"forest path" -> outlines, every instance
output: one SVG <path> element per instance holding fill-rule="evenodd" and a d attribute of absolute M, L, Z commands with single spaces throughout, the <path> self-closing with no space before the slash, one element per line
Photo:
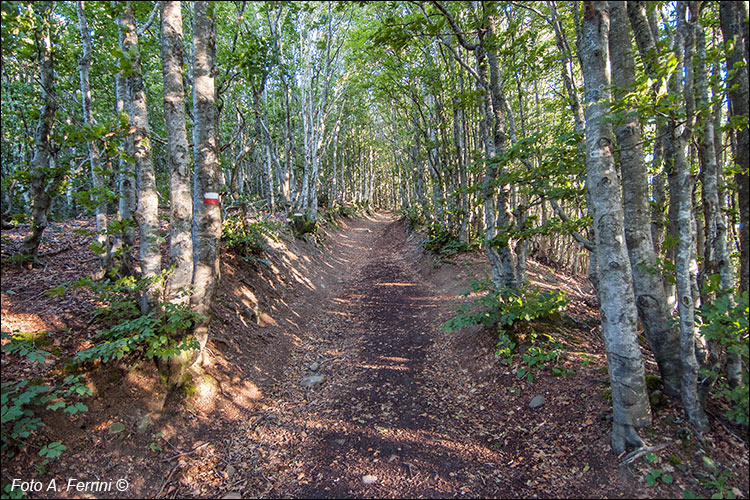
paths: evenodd
<path fill-rule="evenodd" d="M 343 241 L 336 242 L 339 262 L 347 263 L 334 296 L 308 325 L 310 342 L 301 346 L 302 370 L 289 374 L 286 382 L 294 387 L 282 387 L 275 397 L 276 415 L 258 438 L 282 446 L 285 466 L 267 471 L 275 484 L 268 495 L 310 498 L 331 497 L 433 497 L 488 494 L 510 495 L 497 473 L 501 458 L 485 437 L 464 421 L 462 396 L 444 383 L 452 374 L 434 370 L 430 357 L 439 350 L 434 344 L 442 313 L 451 312 L 451 304 L 418 274 L 403 224 L 384 216 L 363 220 L 341 235 Z M 302 376 L 325 375 L 325 381 L 302 389 Z"/>

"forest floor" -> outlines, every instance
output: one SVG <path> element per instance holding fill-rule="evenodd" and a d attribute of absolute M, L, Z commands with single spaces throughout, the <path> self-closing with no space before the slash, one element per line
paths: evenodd
<path fill-rule="evenodd" d="M 264 259 L 243 259 L 229 253 L 222 256 L 222 283 L 213 312 L 210 359 L 185 392 L 167 397 L 151 363 L 100 367 L 88 375 L 94 395 L 85 401 L 90 410 L 71 416 L 49 411 L 42 414 L 47 426 L 36 436 L 39 441 L 60 440 L 69 448 L 40 472 L 41 459 L 31 445 L 2 464 L 3 486 L 15 478 L 57 483 L 57 489 L 30 493 L 29 497 L 303 497 L 456 497 L 681 498 L 685 490 L 706 498 L 717 493 L 748 497 L 748 443 L 742 431 L 721 416 L 723 409 L 715 402 L 711 405 L 713 429 L 701 444 L 685 427 L 677 401 L 654 412 L 654 426 L 641 432 L 650 445 L 661 445 L 650 462 L 644 457 L 624 465 L 610 450 L 611 407 L 607 395 L 607 373 L 595 302 L 584 280 L 573 278 L 531 261 L 530 283 L 543 289 L 567 290 L 570 303 L 563 317 L 533 327 L 565 345 L 560 360 L 536 370 L 533 383 L 516 375 L 520 356 L 509 366 L 495 357 L 495 334 L 476 328 L 449 333 L 439 327 L 449 317 L 471 280 L 484 278 L 487 269 L 481 253 L 460 254 L 445 260 L 423 252 L 419 236 L 385 213 L 371 217 L 342 219 L 343 228 L 321 231 L 315 243 L 286 237 L 272 243 Z M 48 231 L 41 264 L 31 269 L 2 265 L 2 331 L 49 331 L 57 356 L 42 367 L 14 361 L 3 352 L 3 382 L 34 377 L 55 378 L 68 357 L 90 343 L 93 332 L 89 318 L 95 305 L 85 290 L 52 298 L 43 292 L 96 269 L 85 239 L 72 231 L 93 224 L 90 220 L 61 222 Z M 126 491 L 84 492 L 64 488 L 71 477 L 84 481 L 128 480 Z M 23 235 L 21 230 L 3 231 L 4 263 Z M 647 359 L 648 372 L 655 373 L 654 361 Z"/>

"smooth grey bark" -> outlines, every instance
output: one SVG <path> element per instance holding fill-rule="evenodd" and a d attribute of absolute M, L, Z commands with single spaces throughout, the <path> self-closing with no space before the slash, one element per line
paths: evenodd
<path fill-rule="evenodd" d="M 118 160 L 117 174 L 118 190 L 118 219 L 123 225 L 122 231 L 115 238 L 113 245 L 113 258 L 119 261 L 116 266 L 120 275 L 129 276 L 135 274 L 130 250 L 134 244 L 134 231 L 132 225 L 136 205 L 135 184 L 135 164 L 126 158 L 133 158 L 133 145 L 132 136 L 128 135 L 122 141 L 119 147 L 122 152 Z M 124 116 L 129 124 L 129 117 L 125 109 L 126 96 L 127 92 L 124 76 L 119 71 L 115 76 L 116 111 L 119 116 Z M 121 42 L 124 36 L 122 29 L 118 29 Z"/>
<path fill-rule="evenodd" d="M 442 177 L 439 170 L 438 154 L 437 153 L 438 145 L 435 130 L 433 124 L 437 121 L 433 112 L 435 105 L 435 98 L 428 89 L 424 89 L 427 112 L 425 117 L 424 130 L 428 172 L 430 178 L 432 190 L 432 213 L 435 218 L 435 221 L 441 225 L 445 225 L 444 214 L 444 208 L 441 193 L 441 189 Z"/>
<path fill-rule="evenodd" d="M 726 47 L 727 69 L 730 75 L 726 82 L 730 105 L 730 117 L 743 117 L 748 120 L 749 79 L 748 74 L 750 68 L 747 63 L 750 56 L 748 46 L 750 36 L 747 32 L 747 22 L 748 10 L 746 2 L 733 2 L 723 1 L 719 3 L 721 29 Z M 750 178 L 748 177 L 750 169 L 750 130 L 745 126 L 735 132 L 736 140 L 735 161 L 740 168 L 734 177 L 737 187 L 740 217 L 740 250 L 739 293 L 748 291 L 750 279 Z M 742 373 L 748 370 L 747 366 L 743 367 L 739 356 L 728 356 L 727 376 L 731 385 L 736 386 L 741 383 Z"/>
<path fill-rule="evenodd" d="M 456 152 L 456 166 L 458 177 L 458 186 L 459 198 L 458 202 L 459 214 L 459 242 L 464 243 L 469 242 L 469 214 L 470 210 L 469 199 L 467 192 L 468 187 L 467 168 L 467 159 L 465 143 L 466 114 L 460 100 L 457 95 L 453 100 L 452 104 L 454 113 L 453 126 L 454 145 Z M 463 69 L 459 67 L 457 71 L 458 79 L 458 87 L 459 95 L 463 95 L 464 91 L 464 86 Z"/>
<path fill-rule="evenodd" d="M 272 162 L 273 155 L 272 146 L 272 139 L 270 133 L 264 123 L 260 109 L 257 112 L 258 129 L 264 130 L 258 130 L 258 134 L 264 137 L 265 162 L 264 175 L 265 175 L 266 195 L 269 213 L 272 214 L 275 212 L 276 204 L 274 182 L 274 174 Z M 263 102 L 265 108 L 267 104 L 267 94 L 265 84 L 263 84 L 260 98 Z"/>
<path fill-rule="evenodd" d="M 512 211 L 510 203 L 510 186 L 506 184 L 500 184 L 497 198 L 497 210 L 496 214 L 498 230 L 504 233 L 497 242 L 499 256 L 502 269 L 503 279 L 502 286 L 515 289 L 519 284 L 516 266 L 516 260 L 511 249 L 511 244 L 509 234 L 512 222 Z M 494 151 L 496 156 L 503 156 L 507 148 L 506 120 L 509 118 L 506 112 L 507 104 L 503 95 L 501 86 L 502 82 L 496 50 L 492 48 L 487 50 L 487 59 L 490 72 L 490 80 L 489 85 L 494 123 L 491 129 L 493 133 Z M 496 31 L 495 20 L 490 17 L 487 27 L 488 39 L 493 40 Z M 495 175 L 504 173 L 504 169 L 492 166 L 497 170 Z"/>
<path fill-rule="evenodd" d="M 676 96 L 684 95 L 686 114 L 685 125 L 678 125 L 680 118 L 674 110 L 670 113 L 670 134 L 674 152 L 673 163 L 666 168 L 670 178 L 670 196 L 675 203 L 677 234 L 678 238 L 675 250 L 675 273 L 680 321 L 681 343 L 681 352 L 683 368 L 682 381 L 682 401 L 687 416 L 695 428 L 702 433 L 710 428 L 707 417 L 702 407 L 698 391 L 699 364 L 696 355 L 696 337 L 698 333 L 695 321 L 697 264 L 695 247 L 696 243 L 692 197 L 693 185 L 687 153 L 695 120 L 694 77 L 693 63 L 694 43 L 694 19 L 686 20 L 687 14 L 685 3 L 680 2 L 677 7 L 677 28 L 674 39 L 674 53 L 679 62 L 670 83 L 670 91 Z"/>
<path fill-rule="evenodd" d="M 673 163 L 674 148 L 669 133 L 667 121 L 657 115 L 656 120 L 656 136 L 653 148 L 652 170 L 656 172 L 652 183 L 653 199 L 651 214 L 651 230 L 654 249 L 659 254 L 662 250 L 665 230 L 669 225 L 669 234 L 674 235 L 675 230 L 674 221 L 676 216 L 674 210 L 674 203 L 669 203 L 669 223 L 664 215 L 668 203 L 666 167 L 662 168 L 662 164 Z M 658 73 L 655 22 L 652 22 L 653 15 L 649 16 L 653 11 L 648 12 L 646 2 L 628 0 L 627 5 L 628 15 L 640 56 L 645 68 L 647 75 L 653 79 L 652 92 L 652 100 L 655 104 L 657 91 L 661 85 L 662 77 Z M 664 282 L 664 287 L 670 311 L 675 308 L 675 288 L 673 284 Z M 669 249 L 670 257 L 673 261 L 673 251 Z"/>
<path fill-rule="evenodd" d="M 637 110 L 626 109 L 624 118 L 614 129 L 618 146 L 623 188 L 624 220 L 626 241 L 632 272 L 636 304 L 646 337 L 657 361 L 666 393 L 675 396 L 680 396 L 681 372 L 680 343 L 679 333 L 670 324 L 670 313 L 662 279 L 657 271 L 658 263 L 652 240 L 648 174 L 644 159 L 641 130 Z M 609 1 L 610 21 L 609 46 L 615 99 L 623 99 L 635 81 L 635 64 L 632 52 L 631 38 L 625 2 Z"/>
<path fill-rule="evenodd" d="M 725 218 L 720 201 L 718 184 L 719 178 L 719 171 L 716 153 L 714 119 L 709 98 L 709 92 L 705 29 L 698 23 L 696 34 L 697 62 L 696 81 L 697 106 L 701 117 L 697 125 L 700 131 L 698 145 L 698 149 L 702 178 L 703 207 L 705 226 L 704 261 L 703 275 L 719 274 L 721 290 L 718 295 L 725 295 L 733 302 L 734 275 L 726 238 L 727 234 Z M 709 350 L 708 355 L 709 369 L 713 372 L 718 371 L 720 344 L 713 342 L 708 345 Z M 704 406 L 711 387 L 715 381 L 715 377 L 704 377 L 699 387 L 701 401 Z M 736 356 L 729 355 L 728 370 L 732 367 L 737 377 L 741 367 Z M 707 296 L 705 300 L 710 300 Z"/>
<path fill-rule="evenodd" d="M 124 35 L 122 41 L 122 51 L 130 55 L 132 67 L 130 75 L 125 78 L 128 98 L 128 108 L 131 124 L 136 172 L 137 207 L 134 216 L 139 228 L 140 236 L 139 258 L 142 278 L 153 278 L 161 272 L 161 257 L 158 241 L 159 222 L 158 217 L 158 200 L 149 129 L 146 95 L 142 76 L 141 63 L 138 46 L 138 39 L 132 2 L 126 2 L 120 22 Z M 142 313 L 146 314 L 157 301 L 157 286 L 151 286 L 148 292 L 141 295 L 139 302 Z"/>
<path fill-rule="evenodd" d="M 168 147 L 168 162 L 170 177 L 170 266 L 175 267 L 168 281 L 167 297 L 174 303 L 189 303 L 188 289 L 192 283 L 193 267 L 193 247 L 191 231 L 193 213 L 190 162 L 185 116 L 185 106 L 182 65 L 183 56 L 182 14 L 180 1 L 162 1 L 161 6 L 161 48 L 164 95 L 164 110 Z"/>
<path fill-rule="evenodd" d="M 106 274 L 111 268 L 111 246 L 108 242 L 107 231 L 106 202 L 102 193 L 104 185 L 100 170 L 100 153 L 95 140 L 89 140 L 87 144 L 93 188 L 92 199 L 101 201 L 95 206 L 96 240 L 104 252 L 102 256 L 102 274 Z M 82 39 L 82 56 L 79 61 L 79 70 L 81 86 L 81 101 L 84 124 L 92 128 L 95 124 L 91 107 L 91 95 L 89 79 L 89 74 L 92 62 L 92 51 L 91 36 L 87 22 L 85 12 L 84 1 L 79 0 L 75 3 L 79 24 L 79 29 Z"/>
<path fill-rule="evenodd" d="M 574 81 L 574 66 L 572 60 L 571 51 L 561 23 L 558 17 L 554 1 L 546 1 L 550 11 L 550 20 L 555 34 L 557 47 L 560 53 L 561 73 L 569 100 L 569 104 L 573 113 L 576 131 L 582 133 L 584 129 L 584 113 L 579 100 Z"/>
<path fill-rule="evenodd" d="M 580 55 L 585 85 L 585 121 L 587 185 L 594 219 L 599 277 L 599 294 L 602 329 L 606 348 L 613 400 L 614 420 L 611 440 L 614 453 L 620 455 L 628 445 L 639 447 L 644 444 L 635 429 L 651 425 L 651 417 L 643 361 L 637 339 L 637 316 L 630 265 L 625 241 L 623 209 L 621 203 L 621 188 L 614 162 L 612 129 L 609 121 L 610 87 L 608 36 L 610 20 L 606 2 L 594 2 L 586 1 L 581 32 Z"/>
<path fill-rule="evenodd" d="M 62 173 L 52 173 L 50 168 L 53 161 L 54 154 L 50 139 L 55 114 L 58 106 L 54 81 L 54 69 L 51 38 L 49 28 L 49 9 L 43 13 L 46 21 L 39 32 L 35 33 L 36 47 L 40 70 L 40 80 L 43 98 L 43 105 L 38 118 L 34 136 L 34 154 L 31 162 L 30 183 L 32 206 L 32 219 L 30 227 L 25 236 L 20 250 L 21 254 L 36 258 L 42 235 L 48 224 L 48 215 L 53 195 L 62 180 Z"/>
<path fill-rule="evenodd" d="M 222 229 L 220 204 L 204 204 L 204 195 L 209 192 L 218 193 L 220 189 L 220 180 L 218 146 L 218 117 L 215 88 L 216 29 L 213 2 L 197 1 L 194 7 L 193 42 L 193 66 L 194 70 L 193 113 L 195 120 L 193 132 L 194 150 L 193 225 L 193 241 L 194 263 L 192 308 L 204 317 L 196 327 L 194 332 L 202 353 L 209 338 L 208 316 L 215 294 L 220 275 L 219 244 Z"/>
<path fill-rule="evenodd" d="M 726 81 L 730 104 L 730 116 L 735 117 L 744 117 L 747 121 L 748 113 L 748 67 L 742 68 L 742 64 L 746 62 L 748 55 L 744 53 L 749 35 L 742 30 L 743 17 L 747 15 L 747 9 L 743 2 L 721 1 L 720 6 L 720 14 L 721 28 L 726 48 L 727 68 L 730 72 L 730 78 Z M 750 132 L 746 126 L 736 131 L 736 145 L 735 160 L 741 171 L 735 175 L 735 181 L 737 185 L 740 211 L 740 292 L 747 291 L 750 278 L 750 265 L 749 261 L 750 253 L 750 209 L 748 173 L 750 166 Z"/>

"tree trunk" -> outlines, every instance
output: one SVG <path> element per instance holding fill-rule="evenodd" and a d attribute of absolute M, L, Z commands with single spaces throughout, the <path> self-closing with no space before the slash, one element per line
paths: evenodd
<path fill-rule="evenodd" d="M 674 148 L 673 163 L 667 166 L 667 171 L 670 177 L 670 197 L 674 200 L 676 213 L 677 243 L 675 250 L 675 269 L 681 336 L 681 351 L 683 367 L 682 384 L 682 400 L 687 416 L 696 429 L 702 432 L 709 429 L 709 424 L 698 394 L 698 375 L 699 367 L 695 352 L 695 342 L 697 331 L 695 320 L 696 295 L 694 286 L 697 270 L 695 246 L 696 240 L 692 199 L 693 184 L 687 153 L 694 123 L 693 64 L 694 32 L 692 21 L 686 22 L 686 5 L 680 2 L 677 9 L 678 24 L 674 41 L 674 53 L 679 62 L 670 83 L 670 91 L 676 96 L 684 94 L 686 106 L 686 124 L 678 127 L 679 118 L 673 110 L 669 127 L 672 143 Z M 683 66 L 685 82 L 683 87 Z"/>
<path fill-rule="evenodd" d="M 194 9 L 193 44 L 194 68 L 193 112 L 195 119 L 194 138 L 193 243 L 194 255 L 193 294 L 191 298 L 191 307 L 204 317 L 194 330 L 202 353 L 208 340 L 208 318 L 220 275 L 219 242 L 222 230 L 220 205 L 211 202 L 210 194 L 220 191 L 218 144 L 218 117 L 215 90 L 215 68 L 216 38 L 214 4 L 208 1 L 196 1 Z"/>
<path fill-rule="evenodd" d="M 680 396 L 681 365 L 679 333 L 670 325 L 670 313 L 661 276 L 657 271 L 658 261 L 654 249 L 650 227 L 651 222 L 648 177 L 648 172 L 644 161 L 641 132 L 637 111 L 628 109 L 624 118 L 615 129 L 622 173 L 625 235 L 632 273 L 636 304 L 646 337 L 657 361 L 666 392 L 673 396 Z M 615 89 L 615 98 L 623 100 L 626 90 L 635 83 L 635 68 L 625 2 L 609 2 L 611 18 L 609 40 L 613 85 Z"/>
<path fill-rule="evenodd" d="M 587 184 L 593 213 L 599 274 L 599 298 L 601 305 L 602 330 L 605 342 L 611 383 L 614 415 L 612 446 L 614 453 L 620 455 L 628 445 L 639 447 L 643 444 L 635 429 L 650 425 L 651 417 L 643 362 L 637 340 L 637 313 L 634 297 L 631 270 L 626 248 L 620 184 L 614 164 L 612 132 L 608 114 L 610 106 L 608 56 L 609 13 L 605 2 L 586 1 L 583 17 L 580 54 L 585 85 L 585 120 Z"/>
<path fill-rule="evenodd" d="M 127 159 L 133 157 L 133 145 L 132 136 L 128 135 L 120 144 L 120 149 L 124 154 L 119 155 L 117 176 L 118 184 L 118 218 L 122 226 L 121 232 L 115 239 L 113 246 L 113 258 L 120 261 L 115 265 L 119 274 L 123 276 L 130 276 L 134 274 L 134 267 L 131 255 L 131 250 L 134 244 L 134 236 L 133 225 L 136 200 L 134 181 L 135 177 L 135 164 Z M 124 77 L 121 71 L 115 75 L 116 111 L 128 127 L 129 118 L 125 108 L 127 90 Z M 119 32 L 121 43 L 124 36 L 120 28 Z"/>
<path fill-rule="evenodd" d="M 726 81 L 730 104 L 730 116 L 735 117 L 743 117 L 746 122 L 748 118 L 748 100 L 749 96 L 748 67 L 740 67 L 746 62 L 745 45 L 748 35 L 742 31 L 742 13 L 747 16 L 747 9 L 742 7 L 742 2 L 721 1 L 720 6 L 720 14 L 721 28 L 726 47 L 727 68 L 732 76 Z M 735 174 L 735 181 L 737 185 L 740 213 L 740 292 L 747 291 L 750 280 L 750 206 L 748 173 L 750 166 L 750 131 L 746 125 L 736 131 L 736 143 L 735 160 L 741 171 Z M 731 68 L 737 68 L 737 71 L 731 72 Z"/>
<path fill-rule="evenodd" d="M 656 125 L 656 137 L 654 142 L 652 170 L 656 172 L 652 185 L 653 195 L 653 201 L 651 213 L 651 232 L 655 251 L 659 254 L 662 250 L 665 229 L 667 225 L 664 214 L 667 204 L 667 177 L 665 171 L 661 168 L 662 160 L 672 162 L 671 157 L 673 150 L 668 134 L 668 128 L 665 120 L 657 116 Z M 656 64 L 656 52 L 655 33 L 644 2 L 628 0 L 627 5 L 627 12 L 641 59 L 646 70 L 647 75 L 653 79 L 652 90 L 652 100 L 656 100 L 656 93 L 660 87 L 661 81 Z M 665 291 L 670 311 L 674 306 L 674 289 L 673 285 L 665 283 Z"/>
<path fill-rule="evenodd" d="M 42 235 L 48 224 L 48 214 L 53 196 L 62 180 L 61 173 L 51 172 L 51 163 L 54 155 L 50 141 L 50 135 L 55 114 L 58 106 L 54 82 L 54 73 L 51 38 L 48 25 L 49 11 L 44 14 L 47 19 L 41 33 L 36 33 L 36 46 L 40 70 L 40 79 L 44 103 L 39 115 L 34 137 L 34 155 L 31 162 L 30 183 L 32 210 L 32 220 L 31 225 L 23 241 L 20 253 L 36 259 Z"/>
<path fill-rule="evenodd" d="M 503 275 L 503 286 L 509 288 L 515 288 L 519 285 L 514 256 L 512 252 L 509 232 L 511 227 L 512 219 L 512 210 L 510 204 L 510 186 L 503 182 L 499 187 L 497 199 L 496 220 L 500 236 L 496 241 Z M 502 78 L 495 48 L 487 51 L 487 58 L 490 71 L 490 80 L 489 85 L 494 123 L 492 129 L 492 140 L 494 144 L 494 155 L 501 157 L 505 154 L 507 146 L 507 136 L 505 128 L 507 118 L 505 110 L 507 104 L 502 93 Z M 494 41 L 495 20 L 490 18 L 487 32 L 490 39 Z M 503 174 L 505 170 L 493 165 L 492 169 L 497 169 L 494 178 L 499 174 Z"/>
<path fill-rule="evenodd" d="M 158 241 L 159 222 L 158 217 L 158 200 L 149 129 L 146 95 L 141 70 L 141 62 L 133 6 L 131 2 L 127 2 L 120 22 L 124 32 L 122 47 L 123 52 L 130 55 L 132 66 L 130 75 L 126 77 L 129 101 L 129 109 L 133 139 L 136 174 L 136 189 L 138 197 L 135 219 L 138 224 L 140 233 L 140 252 L 141 278 L 154 278 L 161 272 L 161 257 Z M 139 299 L 141 311 L 145 315 L 157 301 L 157 288 L 153 285 Z"/>
<path fill-rule="evenodd" d="M 173 303 L 184 303 L 190 300 L 186 292 L 192 282 L 193 266 L 193 245 L 191 231 L 193 213 L 189 151 L 185 118 L 185 107 L 182 68 L 183 48 L 181 1 L 163 1 L 161 7 L 162 66 L 164 85 L 164 110 L 168 144 L 168 160 L 170 176 L 170 265 L 175 268 L 168 282 L 167 296 Z"/>
<path fill-rule="evenodd" d="M 96 239 L 100 247 L 105 252 L 102 256 L 102 276 L 111 270 L 111 247 L 108 243 L 107 231 L 106 202 L 103 179 L 100 173 L 100 155 L 96 141 L 92 139 L 87 142 L 93 187 L 91 198 L 100 200 L 95 209 L 96 230 L 97 232 Z M 92 62 L 92 52 L 91 37 L 84 10 L 84 2 L 80 0 L 75 3 L 79 24 L 79 29 L 82 39 L 83 54 L 79 62 L 79 69 L 81 85 L 81 100 L 84 124 L 91 128 L 90 133 L 93 133 L 94 122 L 91 107 L 91 96 L 89 80 L 89 74 Z"/>
<path fill-rule="evenodd" d="M 698 104 L 697 106 L 701 113 L 701 118 L 698 125 L 702 132 L 698 146 L 702 177 L 703 208 L 705 224 L 704 275 L 709 276 L 713 274 L 719 274 L 721 290 L 720 295 L 727 295 L 731 303 L 733 299 L 734 275 L 726 239 L 726 224 L 720 201 L 718 186 L 719 178 L 714 129 L 714 116 L 709 98 L 709 92 L 705 29 L 699 25 L 696 34 L 697 51 L 698 55 L 696 81 Z M 709 369 L 713 372 L 717 371 L 721 346 L 714 342 L 709 345 Z M 715 377 L 705 377 L 699 386 L 700 398 L 704 405 L 711 387 L 715 381 Z M 728 368 L 734 364 L 730 362 Z"/>

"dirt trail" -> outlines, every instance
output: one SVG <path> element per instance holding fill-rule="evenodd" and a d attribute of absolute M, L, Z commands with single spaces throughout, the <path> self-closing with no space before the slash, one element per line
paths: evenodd
<path fill-rule="evenodd" d="M 284 444 L 291 469 L 275 472 L 277 482 L 270 495 L 302 497 L 439 497 L 478 493 L 477 488 L 500 495 L 494 466 L 501 458 L 484 443 L 479 443 L 462 421 L 460 411 L 456 416 L 443 410 L 458 406 L 458 401 L 445 401 L 451 397 L 443 378 L 451 375 L 429 371 L 429 357 L 439 314 L 451 308 L 419 275 L 404 252 L 406 235 L 402 224 L 386 218 L 378 218 L 353 228 L 351 239 L 343 248 L 342 261 L 350 263 L 337 293 L 313 322 L 311 337 L 319 340 L 306 347 L 305 375 L 312 375 L 309 359 L 313 359 L 321 365 L 315 373 L 325 375 L 325 382 L 304 390 L 303 395 L 294 389 L 283 390 L 279 400 L 278 427 L 291 426 L 302 429 L 300 441 L 290 439 Z M 300 384 L 300 373 L 290 373 L 289 383 Z"/>

